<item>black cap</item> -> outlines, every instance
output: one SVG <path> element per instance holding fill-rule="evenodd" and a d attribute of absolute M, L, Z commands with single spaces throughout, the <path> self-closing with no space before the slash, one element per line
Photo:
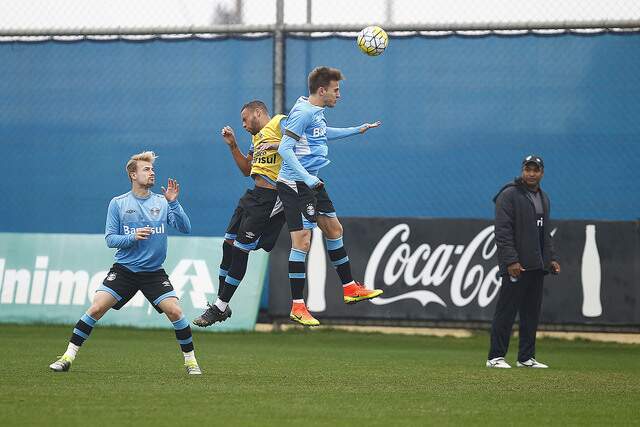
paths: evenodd
<path fill-rule="evenodd" d="M 528 164 L 533 164 L 537 165 L 540 169 L 544 169 L 544 163 L 542 158 L 536 155 L 528 155 L 523 159 L 522 164 L 523 167 L 527 165 Z"/>

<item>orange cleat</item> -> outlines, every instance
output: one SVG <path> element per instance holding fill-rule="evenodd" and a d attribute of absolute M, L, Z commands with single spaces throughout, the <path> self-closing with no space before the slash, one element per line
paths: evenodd
<path fill-rule="evenodd" d="M 364 287 L 361 283 L 357 282 L 352 283 L 343 287 L 343 293 L 344 303 L 348 304 L 352 304 L 357 302 L 374 298 L 382 294 L 384 291 L 377 289 L 368 289 Z"/>
<path fill-rule="evenodd" d="M 290 319 L 295 322 L 299 323 L 305 326 L 317 326 L 321 323 L 311 315 L 308 310 L 304 303 L 293 303 L 291 312 L 290 313 Z"/>

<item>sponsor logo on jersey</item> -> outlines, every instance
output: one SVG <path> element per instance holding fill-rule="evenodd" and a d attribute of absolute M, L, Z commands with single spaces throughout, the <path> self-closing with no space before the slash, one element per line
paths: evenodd
<path fill-rule="evenodd" d="M 137 211 L 133 209 L 130 209 L 126 210 L 127 215 L 128 214 L 132 214 L 136 212 Z"/>
<path fill-rule="evenodd" d="M 154 227 L 150 227 L 151 229 L 151 234 L 164 234 L 165 232 L 165 226 L 166 225 L 162 224 L 160 226 Z M 134 227 L 130 227 L 126 225 L 123 225 L 123 233 L 126 235 L 131 234 L 135 234 L 137 230 L 138 229 Z M 143 227 L 137 227 L 140 228 L 145 228 Z"/>
<path fill-rule="evenodd" d="M 317 128 L 313 128 L 312 135 L 314 138 L 321 137 L 326 135 L 326 127 L 319 127 Z"/>
<path fill-rule="evenodd" d="M 257 152 L 255 157 L 253 158 L 252 163 L 255 164 L 276 164 L 277 162 L 277 155 L 274 153 L 270 155 L 266 156 L 262 155 L 267 152 L 265 151 L 259 151 L 261 152 Z"/>

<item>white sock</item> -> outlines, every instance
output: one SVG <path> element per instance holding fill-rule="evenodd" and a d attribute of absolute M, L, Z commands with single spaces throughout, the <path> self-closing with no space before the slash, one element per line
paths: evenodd
<path fill-rule="evenodd" d="M 293 299 L 292 302 L 295 303 L 303 303 L 304 305 L 304 299 Z"/>
<path fill-rule="evenodd" d="M 196 360 L 195 355 L 193 350 L 189 352 L 183 352 L 185 362 L 193 360 L 195 361 Z"/>
<path fill-rule="evenodd" d="M 352 281 L 348 283 L 343 285 L 343 288 L 351 285 L 355 283 L 355 281 Z"/>
<path fill-rule="evenodd" d="M 69 341 L 68 347 L 64 354 L 72 359 L 75 359 L 77 353 L 80 348 L 80 347 L 70 342 Z"/>
<path fill-rule="evenodd" d="M 220 309 L 223 313 L 225 311 L 228 305 L 228 303 L 223 301 L 219 298 L 218 297 L 214 305 Z"/>

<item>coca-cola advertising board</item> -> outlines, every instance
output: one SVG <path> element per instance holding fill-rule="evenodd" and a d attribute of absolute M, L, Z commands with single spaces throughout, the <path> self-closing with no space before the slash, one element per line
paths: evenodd
<path fill-rule="evenodd" d="M 361 281 L 368 287 L 383 289 L 384 295 L 372 300 L 348 306 L 342 302 L 341 283 L 327 255 L 323 236 L 319 229 L 314 230 L 311 248 L 307 260 L 307 286 L 305 297 L 310 311 L 320 319 L 399 321 L 491 321 L 501 281 L 498 272 L 493 222 L 488 220 L 456 219 L 383 218 L 342 218 L 345 244 L 355 279 Z M 551 324 L 639 325 L 640 226 L 638 222 L 578 221 L 554 221 L 550 229 L 562 269 L 561 275 L 545 275 L 543 307 L 540 322 Z M 275 317 L 288 317 L 291 301 L 287 265 L 290 243 L 289 233 L 284 230 L 270 257 L 269 313 Z"/>

